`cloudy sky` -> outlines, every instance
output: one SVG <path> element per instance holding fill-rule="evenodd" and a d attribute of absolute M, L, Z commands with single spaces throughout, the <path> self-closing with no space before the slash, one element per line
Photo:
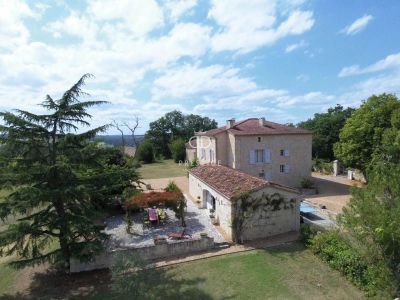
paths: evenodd
<path fill-rule="evenodd" d="M 130 0 L 45 1 L 0 0 L 0 111 L 18 108 L 40 112 L 39 104 L 48 93 L 56 99 L 84 73 L 92 73 L 96 77 L 88 81 L 87 89 L 95 99 L 111 101 L 106 105 L 93 110 L 93 124 L 98 125 L 114 120 L 129 121 L 135 114 L 141 118 L 140 134 L 146 130 L 149 122 L 174 109 L 178 109 L 185 113 L 196 113 L 214 118 L 221 124 L 228 118 L 263 117 L 281 123 L 301 121 L 338 103 L 348 106 L 357 106 L 372 93 L 390 92 L 400 94 L 400 17 L 400 1 L 348 0 L 329 1 L 325 0 Z"/>

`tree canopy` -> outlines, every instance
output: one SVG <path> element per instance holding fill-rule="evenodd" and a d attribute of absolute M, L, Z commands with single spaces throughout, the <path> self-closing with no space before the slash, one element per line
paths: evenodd
<path fill-rule="evenodd" d="M 378 162 L 369 172 L 369 180 L 367 188 L 353 188 L 352 193 L 352 197 L 347 207 L 343 208 L 343 214 L 340 219 L 346 230 L 352 234 L 366 250 L 371 263 L 379 265 L 383 261 L 386 266 L 391 270 L 398 287 L 400 287 L 400 184 L 400 167 L 398 163 Z"/>
<path fill-rule="evenodd" d="M 360 169 L 365 176 L 374 158 L 386 155 L 385 151 L 395 151 L 393 143 L 397 141 L 397 145 L 399 145 L 400 137 L 399 132 L 400 126 L 400 101 L 395 95 L 387 94 L 382 94 L 377 96 L 373 95 L 365 101 L 362 104 L 347 120 L 339 135 L 339 140 L 334 146 L 334 152 L 336 157 L 343 162 L 345 166 Z"/>
<path fill-rule="evenodd" d="M 68 268 L 70 257 L 86 259 L 102 249 L 103 241 L 108 238 L 103 231 L 104 227 L 97 222 L 99 208 L 118 196 L 137 179 L 136 171 L 125 165 L 120 158 L 116 159 L 114 150 L 90 141 L 95 135 L 105 130 L 107 125 L 95 128 L 82 133 L 76 133 L 80 126 L 89 126 L 87 119 L 92 116 L 86 110 L 91 107 L 105 102 L 99 101 L 80 101 L 81 96 L 89 96 L 81 90 L 86 78 L 92 77 L 87 73 L 56 101 L 48 95 L 41 106 L 47 110 L 47 114 L 36 114 L 21 110 L 0 113 L 3 123 L 0 127 L 0 142 L 7 150 L 0 153 L 0 187 L 8 189 L 10 193 L 0 202 L 0 218 L 4 220 L 11 215 L 17 216 L 17 220 L 4 231 L 0 232 L 0 255 L 17 255 L 21 259 L 14 263 L 20 266 L 39 263 L 46 261 L 57 262 Z M 49 252 L 48 246 L 57 240 L 59 248 Z"/>
<path fill-rule="evenodd" d="M 167 158 L 171 158 L 171 151 L 168 145 L 174 140 L 180 138 L 186 141 L 193 136 L 195 132 L 202 131 L 206 131 L 217 127 L 217 122 L 207 117 L 202 117 L 194 114 L 186 115 L 183 114 L 179 111 L 175 110 L 166 114 L 157 120 L 150 123 L 149 125 L 149 129 L 146 133 L 145 138 L 151 141 L 154 147 L 156 155 L 161 155 Z"/>
<path fill-rule="evenodd" d="M 330 160 L 334 160 L 334 153 L 333 149 L 334 145 L 339 139 L 339 133 L 346 121 L 356 109 L 350 108 L 345 109 L 340 105 L 336 105 L 335 107 L 329 108 L 326 113 L 316 113 L 313 118 L 309 119 L 298 124 L 297 126 L 306 129 L 314 131 L 313 139 L 312 152 L 314 158 L 320 158 Z"/>

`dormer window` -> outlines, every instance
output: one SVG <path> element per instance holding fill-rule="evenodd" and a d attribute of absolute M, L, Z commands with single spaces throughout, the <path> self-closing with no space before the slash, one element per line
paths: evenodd
<path fill-rule="evenodd" d="M 257 137 L 258 142 L 261 142 L 261 137 Z"/>

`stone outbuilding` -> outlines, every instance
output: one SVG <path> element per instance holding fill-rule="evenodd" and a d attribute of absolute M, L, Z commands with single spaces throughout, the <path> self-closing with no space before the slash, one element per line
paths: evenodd
<path fill-rule="evenodd" d="M 298 231 L 300 227 L 300 199 L 297 190 L 224 166 L 213 164 L 205 164 L 189 170 L 189 192 L 193 198 L 197 199 L 204 209 L 214 210 L 214 214 L 222 230 L 234 241 L 242 242 L 243 241 L 264 238 L 288 232 Z"/>

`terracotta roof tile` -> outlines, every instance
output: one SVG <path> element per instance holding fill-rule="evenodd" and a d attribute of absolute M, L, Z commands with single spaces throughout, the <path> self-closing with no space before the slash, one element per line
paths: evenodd
<path fill-rule="evenodd" d="M 185 143 L 185 148 L 188 149 L 196 149 L 197 147 L 197 138 L 195 139 L 193 139 L 189 142 Z"/>
<path fill-rule="evenodd" d="M 229 199 L 237 193 L 254 190 L 267 186 L 271 186 L 287 190 L 287 191 L 296 193 L 298 192 L 288 187 L 285 187 L 271 182 L 258 177 L 253 176 L 225 166 L 213 164 L 207 164 L 205 165 L 201 165 L 189 170 L 189 173 L 193 175 Z"/>
<path fill-rule="evenodd" d="M 308 130 L 300 128 L 292 127 L 268 121 L 265 121 L 263 126 L 260 126 L 258 118 L 251 118 L 241 121 L 235 122 L 232 128 L 228 129 L 224 126 L 219 128 L 210 130 L 206 132 L 201 132 L 197 135 L 213 136 L 217 134 L 225 131 L 230 133 L 234 135 L 272 135 L 276 134 L 280 135 L 285 134 L 312 134 L 312 132 Z"/>

